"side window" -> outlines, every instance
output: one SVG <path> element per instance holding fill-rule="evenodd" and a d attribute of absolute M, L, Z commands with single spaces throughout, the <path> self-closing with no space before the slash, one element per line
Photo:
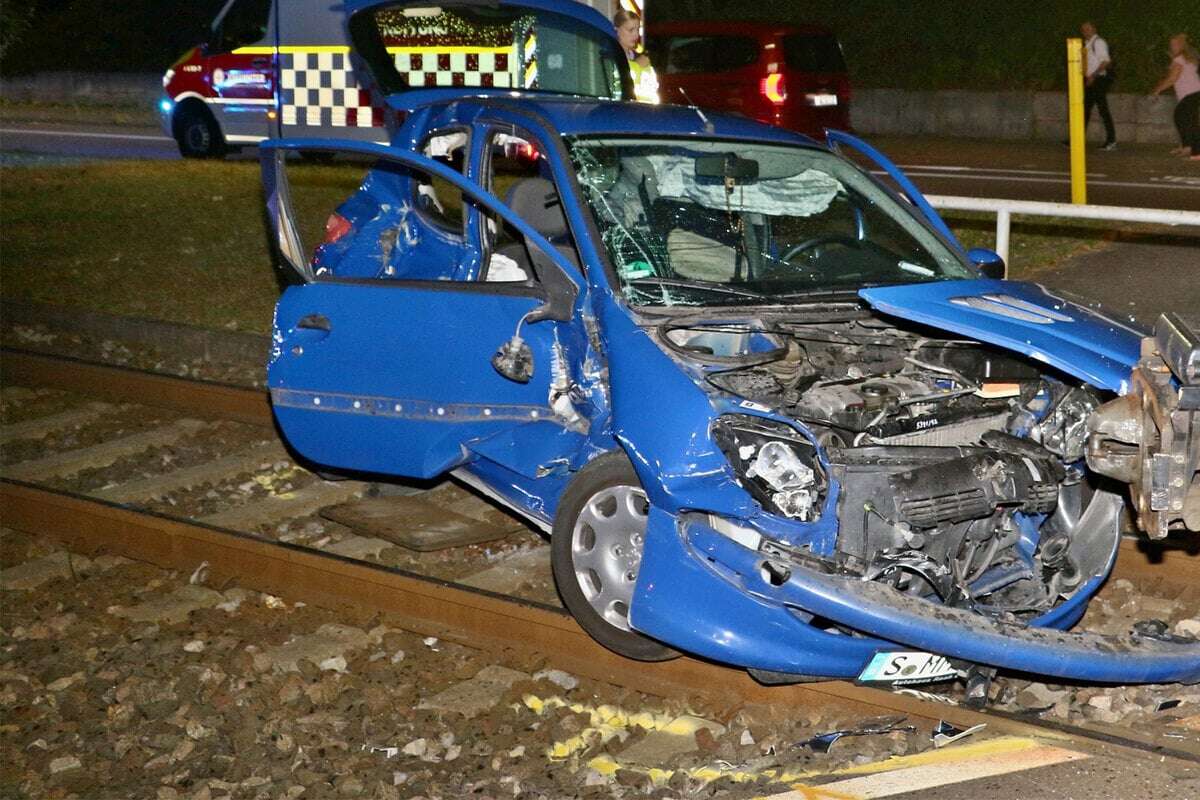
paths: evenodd
<path fill-rule="evenodd" d="M 300 272 L 309 272 L 316 280 L 439 281 L 474 281 L 480 273 L 479 249 L 463 233 L 463 193 L 452 184 L 425 171 L 388 160 L 371 160 L 353 154 L 315 162 L 291 156 L 283 159 L 276 181 L 286 184 L 294 239 L 287 241 L 287 255 Z M 453 149 L 438 160 L 455 158 Z"/>
<path fill-rule="evenodd" d="M 272 0 L 237 0 L 228 10 L 215 29 L 210 50 L 215 53 L 228 53 L 241 47 L 257 43 L 263 40 L 267 33 Z"/>
<path fill-rule="evenodd" d="M 425 219 L 448 234 L 460 237 L 464 235 L 465 218 L 460 191 L 440 177 L 421 175 L 414 182 L 415 187 L 414 206 Z M 468 158 L 469 138 L 466 131 L 448 131 L 432 134 L 421 147 L 421 153 L 427 157 L 462 173 Z"/>
<path fill-rule="evenodd" d="M 553 181 L 544 156 L 539 150 L 535 139 L 519 129 L 493 132 L 490 136 L 483 185 L 554 245 L 569 261 L 578 262 L 562 203 Z M 499 219 L 487 217 L 482 231 L 484 260 L 483 280 L 494 282 L 533 281 L 536 277 L 533 254 L 520 233 Z"/>
<path fill-rule="evenodd" d="M 754 64 L 759 58 L 759 45 L 753 38 L 728 36 L 689 36 L 685 37 L 673 37 L 655 47 L 660 57 L 655 63 L 664 64 L 666 74 L 689 74 L 731 71 Z"/>

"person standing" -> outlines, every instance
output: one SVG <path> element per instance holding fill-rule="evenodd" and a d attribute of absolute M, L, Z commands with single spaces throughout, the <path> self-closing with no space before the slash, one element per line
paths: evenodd
<path fill-rule="evenodd" d="M 1099 36 L 1095 25 L 1089 21 L 1081 25 L 1085 56 L 1084 73 L 1085 90 L 1084 95 L 1084 120 L 1085 130 L 1094 106 L 1098 108 L 1100 116 L 1105 128 L 1105 139 L 1103 150 L 1116 150 L 1116 139 L 1114 123 L 1108 106 L 1107 95 L 1112 83 L 1112 59 L 1107 42 Z"/>
<path fill-rule="evenodd" d="M 629 66 L 634 85 L 636 101 L 659 104 L 659 84 L 657 75 L 648 57 L 641 47 L 641 35 L 642 19 L 637 13 L 621 9 L 614 14 L 613 23 L 620 43 L 629 61 Z"/>
<path fill-rule="evenodd" d="M 1155 96 L 1172 87 L 1178 100 L 1174 115 L 1174 121 L 1183 146 L 1174 152 L 1179 155 L 1184 155 L 1193 161 L 1200 161 L 1200 55 L 1190 43 L 1187 34 L 1179 33 L 1169 39 L 1169 54 L 1172 60 L 1167 73 L 1151 92 L 1151 96 Z"/>

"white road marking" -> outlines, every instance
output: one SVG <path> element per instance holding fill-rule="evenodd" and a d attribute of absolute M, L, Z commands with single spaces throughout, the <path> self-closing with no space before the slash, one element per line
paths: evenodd
<path fill-rule="evenodd" d="M 1038 175 L 1047 175 L 1070 176 L 1069 171 L 1008 168 L 989 168 L 966 166 L 958 166 L 915 164 L 900 165 L 903 170 L 934 170 L 957 173 L 962 172 L 996 173 Z M 1087 173 L 1087 178 L 1100 178 L 1107 177 L 1106 173 Z"/>
<path fill-rule="evenodd" d="M 161 136 L 72 131 L 65 131 L 17 128 L 0 128 L 0 134 L 24 134 L 70 138 L 87 138 L 163 142 L 174 142 L 169 137 Z"/>
<path fill-rule="evenodd" d="M 906 756 L 898 756 L 882 761 L 851 767 L 833 774 L 849 775 L 838 780 L 817 785 L 796 784 L 793 791 L 767 796 L 766 800 L 867 800 L 917 792 L 943 786 L 1050 766 L 1057 764 L 1088 759 L 1086 754 L 1048 745 L 1032 739 L 1003 737 Z"/>
<path fill-rule="evenodd" d="M 894 772 L 848 779 L 821 786 L 816 789 L 842 797 L 863 798 L 880 798 L 912 793 L 944 786 L 1069 762 L 1087 759 L 1088 755 L 1050 746 L 1045 746 L 1020 753 L 1013 753 L 984 756 L 969 763 L 956 764 L 952 770 L 943 765 L 929 765 L 899 770 Z"/>

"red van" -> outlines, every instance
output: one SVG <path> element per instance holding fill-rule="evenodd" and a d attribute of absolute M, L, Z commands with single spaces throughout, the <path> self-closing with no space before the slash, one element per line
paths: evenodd
<path fill-rule="evenodd" d="M 666 21 L 649 23 L 647 30 L 648 52 L 659 78 L 662 101 L 677 104 L 693 104 L 709 109 L 740 114 L 767 123 L 820 137 L 825 128 L 849 130 L 850 85 L 840 44 L 832 31 L 814 26 L 788 26 L 727 21 Z"/>

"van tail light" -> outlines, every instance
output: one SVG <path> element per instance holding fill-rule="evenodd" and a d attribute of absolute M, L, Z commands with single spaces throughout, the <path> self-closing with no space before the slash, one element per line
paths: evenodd
<path fill-rule="evenodd" d="M 787 99 L 787 93 L 785 79 L 784 75 L 780 73 L 773 73 L 762 79 L 760 83 L 760 89 L 761 93 L 767 100 L 776 105 L 782 105 Z"/>
<path fill-rule="evenodd" d="M 330 215 L 325 224 L 323 244 L 331 244 L 336 242 L 352 230 L 352 223 L 347 219 L 335 211 Z"/>

